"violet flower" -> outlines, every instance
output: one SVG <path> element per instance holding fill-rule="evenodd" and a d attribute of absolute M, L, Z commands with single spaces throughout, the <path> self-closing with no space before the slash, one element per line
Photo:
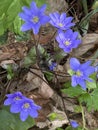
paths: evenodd
<path fill-rule="evenodd" d="M 58 40 L 59 46 L 62 50 L 63 49 L 64 52 L 69 53 L 72 49 L 73 48 L 77 48 L 78 46 L 81 42 L 80 38 L 79 40 L 78 37 L 78 32 L 74 32 L 70 29 L 68 30 L 65 32 L 64 32 L 60 30 L 58 31 L 58 35 L 56 37 L 57 42 Z"/>
<path fill-rule="evenodd" d="M 26 22 L 22 25 L 21 29 L 22 31 L 33 30 L 34 35 L 35 34 L 38 34 L 40 27 L 40 26 L 46 24 L 50 19 L 48 15 L 47 17 L 44 13 L 45 9 L 46 9 L 46 5 L 44 5 L 39 8 L 37 7 L 35 2 L 31 2 L 30 7 L 30 8 L 24 6 L 23 9 L 22 7 L 23 12 L 19 13 L 19 17 Z"/>
<path fill-rule="evenodd" d="M 79 60 L 75 58 L 71 58 L 70 61 L 70 67 L 74 73 L 72 76 L 72 86 L 74 87 L 78 85 L 79 84 L 85 91 L 86 89 L 86 80 L 90 82 L 94 81 L 90 78 L 89 77 L 91 74 L 95 72 L 95 68 L 92 66 L 90 66 L 91 62 L 92 61 L 88 61 L 82 64 L 79 63 L 81 62 L 77 61 Z"/>
<path fill-rule="evenodd" d="M 71 27 L 75 25 L 75 24 L 71 22 L 73 19 L 73 17 L 68 17 L 67 18 L 66 13 L 62 13 L 61 15 L 57 12 L 53 12 L 55 13 L 50 13 L 50 15 L 49 15 L 51 19 L 50 19 L 49 23 L 53 25 L 55 27 L 62 30 L 67 30 L 71 28 Z"/>

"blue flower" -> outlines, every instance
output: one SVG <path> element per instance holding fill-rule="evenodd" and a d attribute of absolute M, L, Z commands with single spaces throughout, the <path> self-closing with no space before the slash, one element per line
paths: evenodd
<path fill-rule="evenodd" d="M 45 9 L 46 9 L 46 5 L 43 5 L 43 6 L 39 8 L 37 7 L 35 2 L 33 2 L 30 4 L 30 8 L 24 6 L 22 9 L 24 12 L 19 13 L 20 18 L 24 20 L 26 22 L 22 25 L 21 30 L 24 31 L 31 30 L 32 29 L 34 34 L 38 34 L 40 27 L 40 26 L 46 24 L 50 19 L 48 15 L 47 17 L 44 13 Z"/>
<path fill-rule="evenodd" d="M 75 121 L 70 121 L 71 125 L 73 128 L 76 128 L 80 125 Z"/>
<path fill-rule="evenodd" d="M 75 58 L 71 58 L 70 61 L 70 67 L 74 72 L 74 74 L 72 76 L 72 86 L 74 87 L 78 85 L 79 84 L 85 91 L 86 89 L 86 80 L 90 82 L 93 80 L 88 77 L 93 73 L 94 73 L 95 69 L 93 66 L 90 66 L 91 62 L 92 61 L 88 61 L 82 64 L 80 64 L 80 62 Z"/>
<path fill-rule="evenodd" d="M 52 63 L 49 67 L 50 70 L 54 70 L 54 69 L 57 65 L 57 63 L 53 62 Z"/>
<path fill-rule="evenodd" d="M 78 37 L 78 32 L 74 32 L 70 29 L 68 30 L 65 32 L 64 32 L 60 30 L 58 32 L 58 36 L 57 34 L 56 40 L 58 41 L 59 45 L 59 47 L 63 49 L 64 52 L 69 53 L 72 49 L 73 48 L 77 48 L 78 46 L 81 42 L 81 40 L 77 39 Z"/>
<path fill-rule="evenodd" d="M 29 117 L 27 116 L 32 116 L 30 117 L 34 118 L 38 117 L 38 112 L 36 111 L 41 109 L 41 107 L 35 104 L 33 100 L 30 99 L 25 97 L 26 96 L 23 96 L 21 92 L 17 92 L 12 94 L 7 94 L 7 98 L 8 97 L 4 102 L 4 105 L 11 105 L 10 108 L 10 112 L 13 113 L 19 113 L 20 111 L 20 118 L 23 122 L 24 121 Z"/>
<path fill-rule="evenodd" d="M 9 97 L 4 101 L 4 105 L 10 105 L 16 103 L 18 103 L 18 101 L 23 99 L 24 97 L 21 92 L 17 92 L 13 94 L 8 94 L 5 96 Z"/>
<path fill-rule="evenodd" d="M 57 12 L 53 12 L 55 13 L 52 13 L 49 15 L 51 19 L 49 23 L 53 25 L 55 27 L 62 30 L 67 30 L 73 26 L 76 24 L 70 22 L 73 20 L 73 17 L 68 17 L 67 18 L 66 13 L 62 13 L 61 15 Z"/>
<path fill-rule="evenodd" d="M 40 106 L 36 105 L 33 101 L 33 100 L 26 98 L 24 98 L 24 99 L 18 102 L 18 104 L 12 104 L 10 110 L 12 113 L 19 113 L 20 111 L 20 118 L 23 122 L 24 121 L 29 117 L 27 116 L 32 116 L 30 117 L 34 118 L 38 117 L 38 114 L 37 110 L 40 110 L 42 108 Z"/>

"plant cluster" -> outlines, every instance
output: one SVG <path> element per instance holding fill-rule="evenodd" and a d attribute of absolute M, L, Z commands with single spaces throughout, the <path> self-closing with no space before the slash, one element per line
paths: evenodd
<path fill-rule="evenodd" d="M 67 55 L 71 53 L 74 47 L 76 49 L 81 43 L 82 45 L 82 41 L 79 37 L 79 33 L 73 29 L 75 25 L 75 23 L 71 21 L 75 18 L 69 16 L 68 17 L 66 13 L 57 13 L 59 12 L 50 13 L 49 16 L 45 14 L 46 6 L 45 4 L 38 8 L 36 4 L 33 0 L 30 5 L 30 7 L 24 6 L 22 7 L 22 11 L 23 12 L 19 13 L 19 17 L 24 21 L 23 25 L 21 27 L 21 31 L 23 32 L 32 30 L 32 36 L 33 34 L 35 46 L 31 50 L 33 58 L 28 58 L 26 59 L 28 63 L 34 63 L 36 62 L 41 69 L 42 69 L 39 62 L 40 56 L 41 55 L 45 56 L 46 60 L 50 58 L 48 54 L 44 54 L 45 50 L 42 46 L 39 45 L 38 41 L 35 40 L 35 35 L 40 34 L 41 29 L 41 25 L 42 26 L 48 23 L 52 25 L 56 30 L 56 36 L 55 38 L 58 43 L 58 47 Z M 73 128 L 71 127 L 78 129 L 78 130 L 87 129 L 86 126 L 84 116 L 84 112 L 82 104 L 83 103 L 85 102 L 89 111 L 93 109 L 98 111 L 98 101 L 96 100 L 98 97 L 98 83 L 96 82 L 98 69 L 98 65 L 96 67 L 92 65 L 92 61 L 90 60 L 83 63 L 80 63 L 79 59 L 70 56 L 69 63 L 70 68 L 67 73 L 71 77 L 71 81 L 68 82 L 64 84 L 64 89 L 60 90 L 63 94 L 68 94 L 69 97 L 76 97 L 79 103 L 80 111 L 82 113 L 83 123 L 83 128 L 81 128 L 77 122 L 69 119 L 70 125 L 67 129 L 70 130 Z M 10 106 L 10 112 L 13 113 L 20 113 L 20 118 L 22 122 L 25 122 L 29 116 L 33 118 L 38 118 L 38 112 L 36 111 L 41 109 L 41 107 L 35 104 L 34 101 L 24 96 L 23 96 L 21 92 L 16 92 L 12 94 L 7 94 L 7 99 L 5 99 L 4 104 L 6 106 Z M 50 61 L 52 62 L 48 65 L 48 69 L 44 71 L 49 72 L 49 74 L 53 74 L 54 69 L 57 65 L 56 61 Z M 50 81 L 51 79 L 51 75 L 50 75 Z"/>

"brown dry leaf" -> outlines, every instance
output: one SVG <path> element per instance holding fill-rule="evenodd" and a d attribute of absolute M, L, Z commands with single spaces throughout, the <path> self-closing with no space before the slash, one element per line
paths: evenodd
<path fill-rule="evenodd" d="M 59 82 L 61 83 L 66 81 L 70 78 L 66 76 L 67 71 L 65 67 L 66 66 L 58 65 L 57 64 L 56 70 L 55 68 L 56 73 L 58 76 L 57 77 Z M 53 82 L 55 82 L 55 79 L 53 79 Z"/>
<path fill-rule="evenodd" d="M 42 83 L 42 80 L 34 74 L 30 72 L 28 72 L 27 76 L 26 81 L 30 83 L 32 90 L 38 88 L 39 88 Z M 38 72 L 35 74 L 39 74 L 40 76 L 40 71 L 36 71 Z"/>
<path fill-rule="evenodd" d="M 49 5 L 50 9 L 49 11 L 46 12 L 50 13 L 50 11 L 51 10 L 51 12 L 56 12 L 54 11 L 62 12 L 66 11 L 68 9 L 68 5 L 66 1 L 64 0 L 51 0 L 47 1 Z"/>
<path fill-rule="evenodd" d="M 1 46 L 0 47 L 0 61 L 7 60 L 8 59 L 12 60 L 10 59 L 14 60 L 12 59 L 18 60 L 23 59 L 24 56 L 26 56 L 28 48 L 27 48 L 26 44 L 22 43 L 23 42 L 19 43 L 17 42 L 15 43 L 9 44 Z"/>
<path fill-rule="evenodd" d="M 46 99 L 51 98 L 54 92 L 53 91 L 49 86 L 48 84 L 47 84 L 43 81 L 39 89 L 40 96 L 41 94 L 42 96 L 42 97 Z"/>
<path fill-rule="evenodd" d="M 55 92 L 54 93 L 51 99 L 54 100 L 52 101 L 56 103 L 56 107 L 57 107 L 64 111 L 64 108 L 61 97 Z M 67 110 L 71 112 L 74 112 L 74 109 L 76 105 L 75 104 L 75 100 L 72 99 L 68 100 L 65 98 L 64 97 L 64 102 L 66 107 L 66 111 Z M 65 95 L 64 94 L 64 96 L 65 96 Z"/>
<path fill-rule="evenodd" d="M 96 119 L 93 114 L 86 111 L 85 112 L 85 118 L 87 123 L 89 127 L 94 129 L 97 128 L 98 128 L 98 123 Z"/>
<path fill-rule="evenodd" d="M 72 54 L 74 57 L 78 57 L 84 54 L 89 50 L 95 47 L 96 44 L 97 46 L 98 42 L 98 34 L 92 33 L 88 34 L 87 34 L 83 37 L 82 41 L 83 40 L 81 45 L 77 48 L 73 50 Z M 97 49 L 97 48 L 96 47 L 96 49 Z"/>
<path fill-rule="evenodd" d="M 6 61 L 2 61 L 0 64 L 0 66 L 6 69 L 6 66 L 10 64 L 14 64 L 16 63 L 12 60 L 4 60 Z"/>
<path fill-rule="evenodd" d="M 49 86 L 47 82 L 44 77 L 44 76 L 40 70 L 31 69 L 32 71 L 32 72 L 36 73 L 34 74 L 30 72 L 28 72 L 26 80 L 32 85 L 32 89 L 40 88 L 39 89 L 39 94 L 43 96 L 42 97 L 47 99 L 51 97 L 53 95 L 53 91 Z M 38 75 L 41 77 L 36 76 Z"/>

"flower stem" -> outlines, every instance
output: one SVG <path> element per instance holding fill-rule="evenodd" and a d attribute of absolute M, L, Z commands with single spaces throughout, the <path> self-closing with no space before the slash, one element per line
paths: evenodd
<path fill-rule="evenodd" d="M 81 110 L 82 116 L 83 125 L 83 129 L 81 130 L 88 130 L 86 127 L 86 123 L 85 119 L 84 110 L 82 104 L 80 103 Z"/>

